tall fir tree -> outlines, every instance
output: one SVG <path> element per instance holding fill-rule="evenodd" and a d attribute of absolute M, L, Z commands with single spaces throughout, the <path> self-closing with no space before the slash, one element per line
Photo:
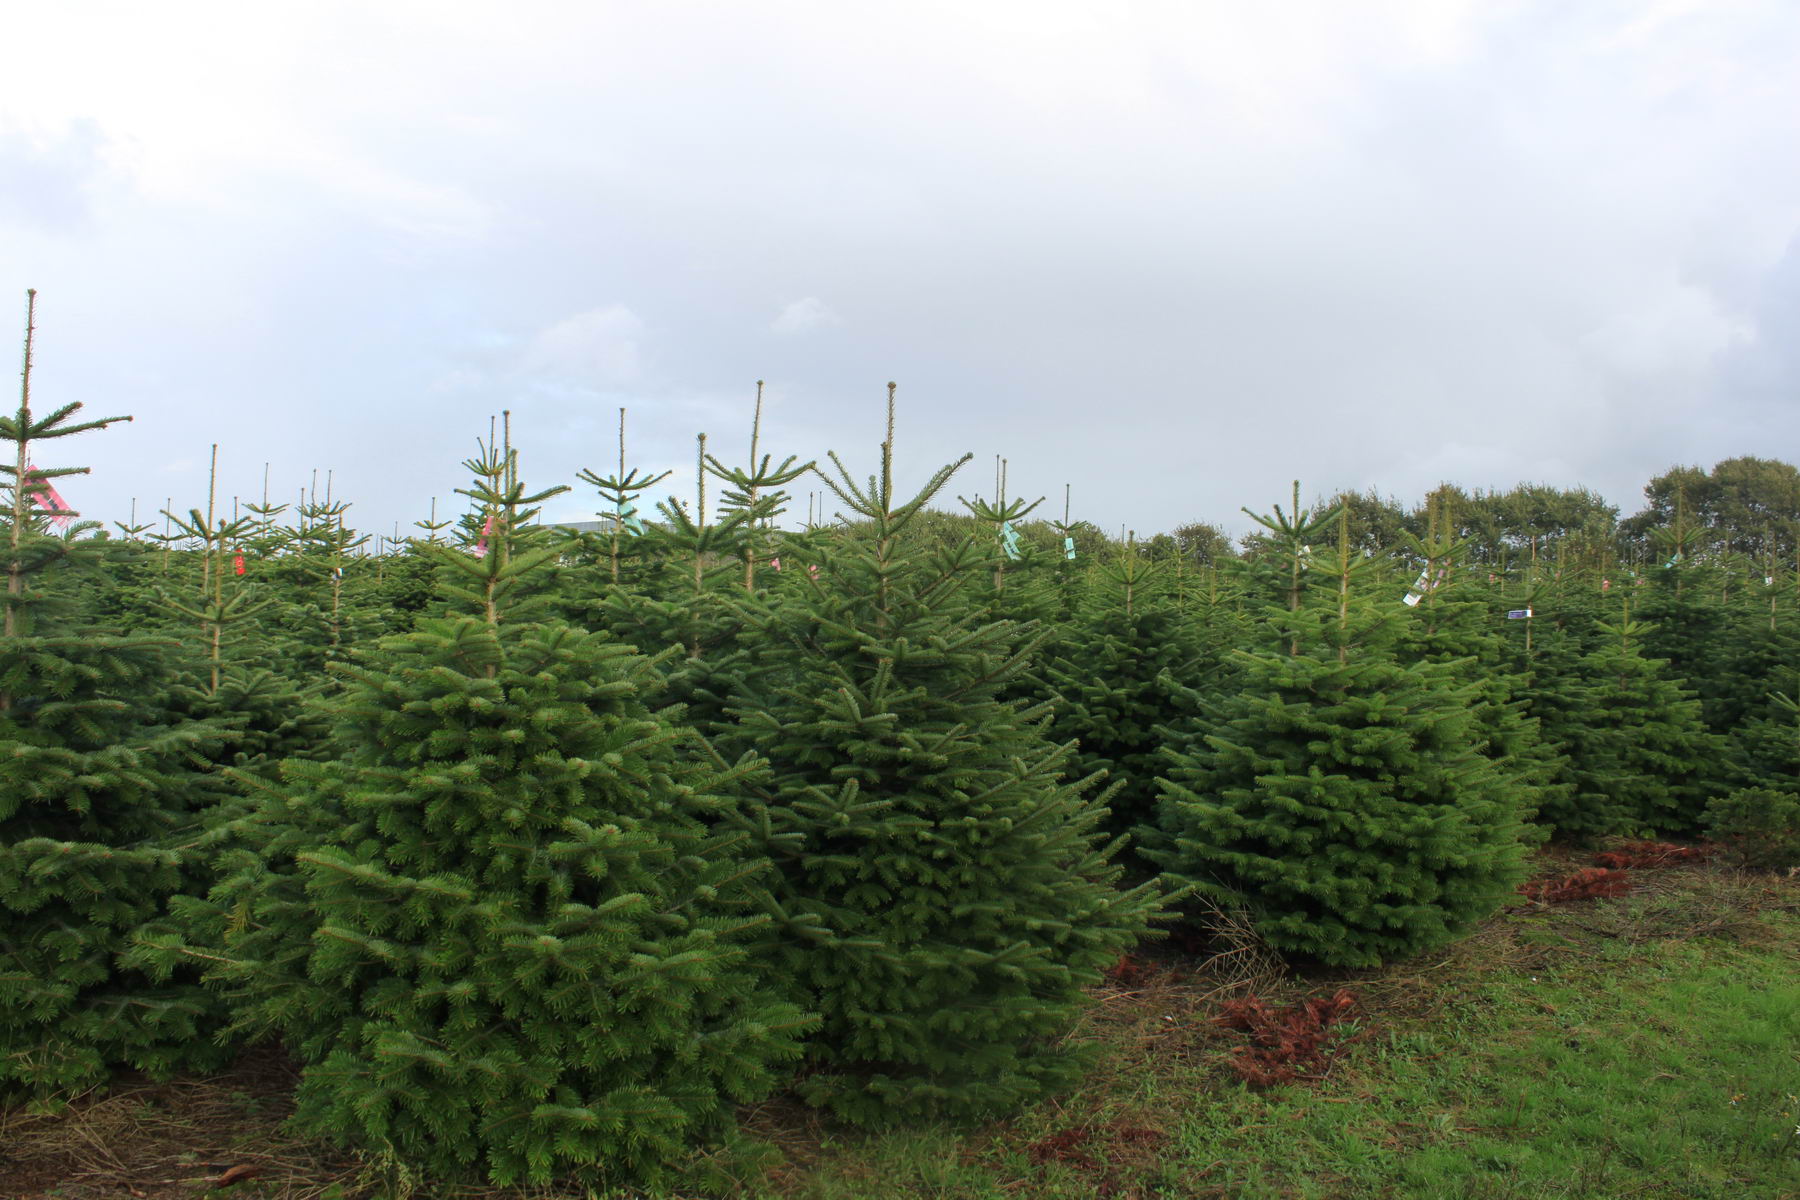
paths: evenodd
<path fill-rule="evenodd" d="M 289 762 L 254 813 L 228 827 L 233 872 L 206 900 L 183 907 L 192 933 L 145 943 L 144 962 L 206 961 L 235 1006 L 241 1033 L 279 1035 L 303 1065 L 295 1118 L 302 1128 L 446 1176 L 475 1170 L 506 1186 L 568 1179 L 593 1187 L 657 1180 L 699 1144 L 732 1134 L 734 1105 L 768 1094 L 811 1020 L 772 992 L 750 952 L 769 920 L 759 880 L 768 864 L 747 854 L 744 832 L 725 832 L 741 767 L 725 768 L 675 718 L 646 704 L 660 684 L 654 663 L 603 635 L 523 618 L 548 600 L 534 578 L 561 550 L 530 517 L 554 490 L 527 495 L 510 452 L 488 450 L 467 465 L 480 477 L 469 493 L 487 517 L 483 556 L 435 546 L 464 614 L 429 619 L 336 670 L 346 687 L 334 711 L 342 760 Z"/>
<path fill-rule="evenodd" d="M 896 492 L 893 463 L 893 390 L 890 384 L 888 429 L 878 473 L 860 485 L 833 455 L 834 473 L 823 478 L 851 517 L 821 552 L 820 573 L 798 601 L 774 605 L 740 601 L 766 638 L 761 650 L 782 682 L 764 704 L 740 711 L 735 744 L 766 754 L 774 770 L 757 831 L 777 866 L 776 906 L 788 935 L 773 966 L 824 1019 L 797 1087 L 804 1098 L 863 1124 L 930 1116 L 958 1119 L 994 1114 L 1075 1079 L 1080 1059 L 1065 1037 L 1091 983 L 1144 933 L 1158 903 L 1150 887 L 1119 892 L 1092 779 L 1064 780 L 1069 750 L 1044 736 L 1042 710 L 1023 710 L 998 694 L 1025 666 L 1031 630 L 984 617 L 986 563 L 967 541 L 932 553 L 912 539 L 913 524 L 962 463 L 940 469 L 911 500 Z"/>
<path fill-rule="evenodd" d="M 1537 615 L 1529 598 L 1518 608 L 1502 608 L 1503 598 L 1481 585 L 1466 563 L 1472 543 L 1456 533 L 1455 497 L 1445 487 L 1427 502 L 1422 536 L 1407 532 L 1401 536 L 1419 573 L 1406 597 L 1413 600 L 1399 650 L 1402 657 L 1453 667 L 1474 689 L 1471 736 L 1514 792 L 1521 816 L 1530 821 L 1541 808 L 1562 804 L 1572 786 L 1564 779 L 1567 761 L 1543 735 L 1539 721 L 1530 713 L 1526 679 L 1511 669 L 1512 655 L 1496 626 L 1513 620 L 1534 621 Z"/>
<path fill-rule="evenodd" d="M 1296 485 L 1292 514 L 1252 515 L 1264 528 L 1263 546 L 1247 567 L 1251 591 L 1261 597 L 1263 621 L 1251 647 L 1239 651 L 1242 689 L 1172 744 L 1157 829 L 1146 831 L 1146 854 L 1174 880 L 1219 903 L 1245 906 L 1270 945 L 1335 966 L 1369 966 L 1441 945 L 1494 911 L 1522 877 L 1521 812 L 1508 783 L 1479 749 L 1477 688 L 1455 682 L 1460 663 L 1396 660 L 1396 597 L 1369 598 L 1359 585 L 1374 563 L 1352 546 L 1342 513 L 1303 514 Z M 1340 534 L 1335 552 L 1319 552 L 1333 525 Z"/>
<path fill-rule="evenodd" d="M 170 643 L 84 622 L 67 599 L 93 571 L 102 543 L 88 535 L 98 523 L 83 521 L 58 498 L 56 483 L 86 473 L 86 468 L 33 466 L 34 450 L 129 418 L 78 419 L 80 404 L 66 404 L 42 416 L 31 411 L 32 317 L 28 315 L 24 375 L 19 409 L 0 419 L 0 439 L 13 446 L 12 462 L 0 466 L 5 504 L 0 516 L 6 571 L 0 666 L 0 1095 L 51 1095 L 101 1084 L 112 1067 L 129 1066 L 161 1074 L 185 1063 L 210 1062 L 210 1004 L 196 982 L 184 976 L 159 984 L 117 960 L 139 929 L 163 916 L 168 899 L 197 874 L 199 864 L 178 843 L 204 799 L 189 760 L 216 751 L 221 733 L 208 725 L 171 718 L 163 701 Z"/>
<path fill-rule="evenodd" d="M 1733 669 L 1737 650 L 1725 597 L 1729 595 L 1729 574 L 1716 547 L 1708 546 L 1705 531 L 1688 522 L 1685 499 L 1678 494 L 1674 524 L 1651 532 L 1659 563 L 1651 564 L 1633 598 L 1633 612 L 1639 623 L 1644 658 L 1661 661 L 1664 676 L 1678 681 L 1699 702 L 1699 715 L 1707 730 L 1726 738 L 1742 719 L 1747 694 L 1756 690 Z M 1721 791 L 1730 781 L 1728 756 L 1723 755 L 1693 764 L 1684 772 L 1709 791 Z"/>

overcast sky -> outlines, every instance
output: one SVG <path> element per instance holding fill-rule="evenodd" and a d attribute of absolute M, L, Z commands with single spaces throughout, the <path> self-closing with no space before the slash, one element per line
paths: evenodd
<path fill-rule="evenodd" d="M 550 484 L 616 461 L 616 409 L 630 408 L 630 458 L 689 490 L 694 433 L 741 459 L 756 379 L 768 380 L 767 439 L 782 451 L 873 464 L 886 380 L 900 383 L 899 461 L 911 479 L 966 450 L 978 456 L 955 491 L 991 493 L 993 455 L 1008 456 L 1013 491 L 1054 497 L 1073 480 L 1075 515 L 1148 533 L 1200 518 L 1244 528 L 1239 505 L 1267 508 L 1299 477 L 1309 495 L 1372 487 L 1410 501 L 1445 478 L 1472 487 L 1588 484 L 1631 513 L 1652 473 L 1741 454 L 1800 457 L 1800 6 L 1789 1 L 1311 3 L 512 3 L 201 3 L 12 5 L 0 46 L 0 260 L 16 348 L 27 286 L 41 290 L 35 400 L 136 414 L 133 426 L 60 444 L 41 463 L 94 465 L 63 493 L 92 517 L 204 503 L 207 445 L 221 444 L 224 495 L 257 496 L 267 461 L 280 498 L 328 467 L 363 528 L 388 531 L 448 502 L 490 414 L 510 407 L 527 479 Z M 578 492 L 551 515 L 579 519 L 594 506 Z"/>

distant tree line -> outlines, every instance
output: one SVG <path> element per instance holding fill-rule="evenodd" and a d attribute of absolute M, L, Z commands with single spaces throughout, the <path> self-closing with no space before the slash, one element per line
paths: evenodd
<path fill-rule="evenodd" d="M 1595 567 L 1618 563 L 1630 568 L 1661 560 L 1656 530 L 1676 530 L 1689 556 L 1747 569 L 1795 560 L 1800 517 L 1800 469 L 1785 461 L 1745 456 L 1721 460 L 1709 471 L 1697 466 L 1675 466 L 1651 479 L 1645 488 L 1645 508 L 1621 520 L 1618 509 L 1590 489 L 1522 483 L 1510 489 L 1489 491 L 1445 483 L 1413 506 L 1373 490 L 1339 493 L 1312 505 L 1314 515 L 1341 508 L 1347 513 L 1352 544 L 1369 553 L 1404 549 L 1409 540 L 1425 537 L 1430 511 L 1438 508 L 1449 518 L 1455 538 L 1468 542 L 1472 561 L 1501 566 L 1545 560 Z M 1264 548 L 1266 536 L 1258 530 L 1235 542 L 1219 524 L 1197 519 L 1146 539 L 1145 553 L 1203 568 Z"/>

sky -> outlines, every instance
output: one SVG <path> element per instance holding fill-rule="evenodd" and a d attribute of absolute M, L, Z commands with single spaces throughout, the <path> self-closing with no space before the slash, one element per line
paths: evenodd
<path fill-rule="evenodd" d="M 384 533 L 453 507 L 491 415 L 509 409 L 526 481 L 549 486 L 616 466 L 618 409 L 626 408 L 629 463 L 674 472 L 663 489 L 692 494 L 695 434 L 730 463 L 746 458 L 755 381 L 766 380 L 765 447 L 874 469 L 888 380 L 898 385 L 897 459 L 904 482 L 973 452 L 950 493 L 992 496 L 996 455 L 1007 458 L 1009 490 L 1102 526 L 1149 534 L 1199 519 L 1242 531 L 1300 480 L 1308 497 L 1369 488 L 1411 503 L 1436 484 L 1589 486 L 1631 514 L 1652 474 L 1738 455 L 1800 458 L 1800 6 L 1790 0 L 1059 3 L 606 3 L 102 3 L 16 6 L 0 46 L 0 268 L 22 340 L 26 288 L 39 289 L 34 407 L 81 401 L 85 417 L 132 413 L 133 423 L 45 447 L 38 465 L 91 465 L 61 491 L 85 515 L 109 521 L 205 504 L 210 445 L 219 444 L 221 500 L 293 499 L 318 471 L 364 529 Z M 546 510 L 556 520 L 591 517 L 596 497 L 581 484 Z"/>

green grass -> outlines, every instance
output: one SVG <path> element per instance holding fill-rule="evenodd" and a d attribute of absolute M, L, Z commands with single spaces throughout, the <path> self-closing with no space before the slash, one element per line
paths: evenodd
<path fill-rule="evenodd" d="M 1094 1082 L 1080 1093 L 981 1131 L 928 1130 L 839 1140 L 818 1147 L 804 1167 L 746 1192 L 802 1200 L 922 1197 L 1398 1197 L 1545 1200 L 1563 1197 L 1800 1197 L 1800 928 L 1793 887 L 1771 881 L 1759 902 L 1755 885 L 1720 872 L 1665 872 L 1646 894 L 1507 916 L 1439 961 L 1353 978 L 1287 982 L 1288 997 L 1351 986 L 1369 998 L 1356 1035 L 1321 1082 L 1254 1093 L 1230 1077 L 1226 1062 L 1239 1037 L 1212 1026 L 1213 1005 L 1183 1006 L 1180 980 L 1120 1000 L 1094 1024 L 1103 1054 Z M 1081 1161 L 1045 1160 L 1046 1139 L 1072 1129 L 1094 1131 L 1076 1144 Z M 1138 1132 L 1122 1141 L 1107 1123 Z"/>

